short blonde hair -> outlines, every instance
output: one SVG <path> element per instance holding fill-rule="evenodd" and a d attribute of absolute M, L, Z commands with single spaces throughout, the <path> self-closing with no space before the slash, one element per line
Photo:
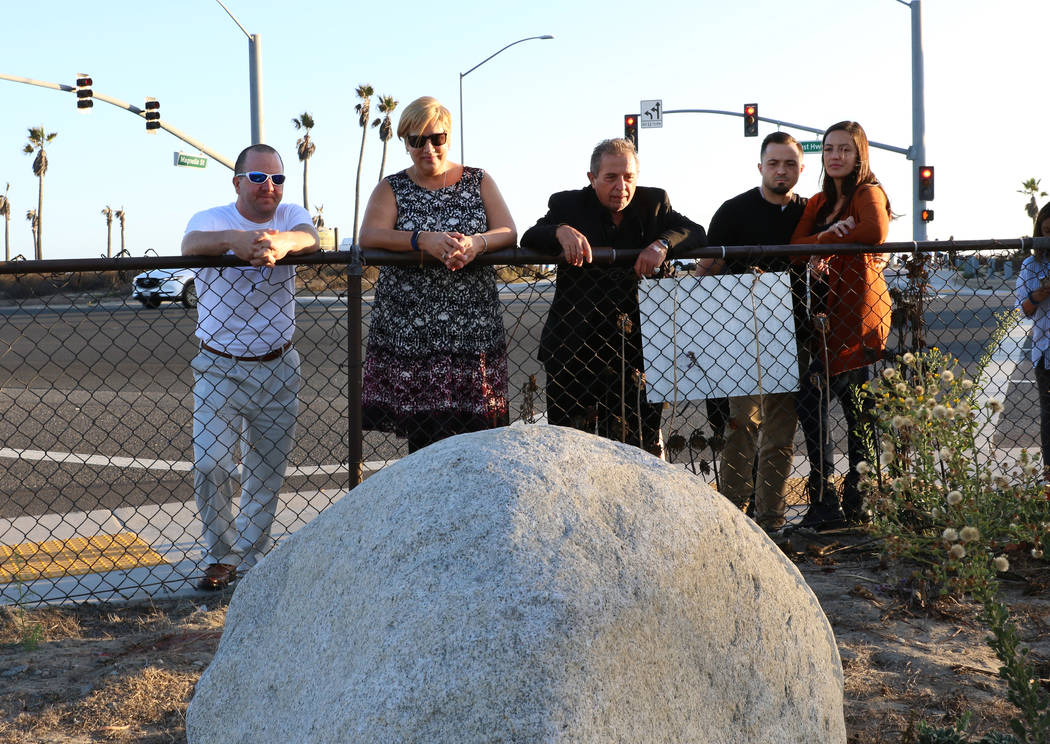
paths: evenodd
<path fill-rule="evenodd" d="M 404 139 L 406 135 L 419 133 L 430 124 L 435 122 L 444 127 L 446 133 L 451 134 L 451 113 L 436 99 L 429 96 L 423 96 L 414 100 L 404 109 L 398 123 L 397 132 L 398 139 Z"/>

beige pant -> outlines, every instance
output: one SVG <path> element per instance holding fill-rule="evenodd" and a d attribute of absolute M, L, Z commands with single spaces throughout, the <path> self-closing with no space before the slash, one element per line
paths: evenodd
<path fill-rule="evenodd" d="M 730 398 L 730 420 L 722 460 L 722 493 L 737 506 L 744 508 L 754 493 L 755 504 L 754 508 L 755 520 L 765 529 L 776 529 L 784 525 L 785 518 L 787 481 L 792 467 L 793 443 L 797 421 L 793 392 Z M 758 454 L 757 473 L 753 476 L 756 450 Z"/>

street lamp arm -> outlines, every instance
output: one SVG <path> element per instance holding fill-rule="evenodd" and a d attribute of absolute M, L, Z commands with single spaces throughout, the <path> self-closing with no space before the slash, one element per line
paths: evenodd
<path fill-rule="evenodd" d="M 545 40 L 555 38 L 551 35 L 539 35 L 520 39 L 509 44 L 498 50 L 480 62 L 469 69 L 465 72 L 460 73 L 460 78 L 464 77 L 493 58 L 514 45 L 530 40 L 540 39 Z"/>
<path fill-rule="evenodd" d="M 221 0 L 216 0 L 216 1 L 230 17 L 246 36 L 250 39 L 252 38 L 250 34 L 226 6 Z"/>
<path fill-rule="evenodd" d="M 460 144 L 461 152 L 460 159 L 461 163 L 465 163 L 464 145 L 463 82 L 463 78 L 504 51 L 517 44 L 532 40 L 545 40 L 554 39 L 553 35 L 545 34 L 543 35 L 533 36 L 522 38 L 508 44 L 487 57 L 483 60 L 466 71 L 459 73 L 459 112 Z"/>
<path fill-rule="evenodd" d="M 230 169 L 234 169 L 234 162 L 213 151 L 202 143 L 168 125 L 163 121 L 159 121 L 160 127 Z M 71 92 L 75 91 L 74 86 L 44 81 L 39 81 L 23 77 L 0 74 L 0 80 L 8 80 L 56 90 Z M 137 106 L 94 91 L 92 97 L 97 100 L 105 102 L 145 118 L 145 111 Z"/>

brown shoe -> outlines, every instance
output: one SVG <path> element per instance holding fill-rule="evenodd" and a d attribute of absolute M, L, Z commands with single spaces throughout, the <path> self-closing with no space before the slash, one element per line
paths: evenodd
<path fill-rule="evenodd" d="M 211 563 L 205 570 L 204 575 L 197 581 L 197 588 L 203 591 L 217 591 L 225 589 L 236 580 L 236 567 L 228 564 L 218 563 Z"/>

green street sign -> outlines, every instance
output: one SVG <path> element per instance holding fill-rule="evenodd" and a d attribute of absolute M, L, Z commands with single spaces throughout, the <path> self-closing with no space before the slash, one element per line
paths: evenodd
<path fill-rule="evenodd" d="M 207 157 L 188 155 L 177 151 L 174 155 L 174 162 L 175 166 L 191 167 L 198 168 L 205 168 L 207 163 Z"/>
<path fill-rule="evenodd" d="M 802 141 L 801 144 L 803 153 L 818 153 L 822 152 L 822 141 Z"/>

